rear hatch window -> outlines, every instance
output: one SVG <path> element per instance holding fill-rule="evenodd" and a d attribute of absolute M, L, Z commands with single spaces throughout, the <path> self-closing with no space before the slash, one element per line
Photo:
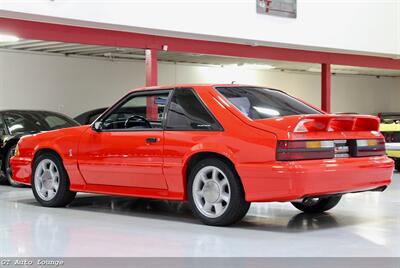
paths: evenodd
<path fill-rule="evenodd" d="M 278 90 L 256 87 L 217 87 L 216 90 L 226 98 L 231 103 L 237 108 L 246 116 L 254 120 L 261 119 L 265 119 L 286 116 L 304 114 L 321 114 L 321 112 L 289 95 Z"/>

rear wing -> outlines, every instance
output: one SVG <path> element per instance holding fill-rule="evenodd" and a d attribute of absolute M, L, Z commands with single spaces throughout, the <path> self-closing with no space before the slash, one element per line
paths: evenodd
<path fill-rule="evenodd" d="M 356 132 L 379 132 L 380 121 L 378 117 L 367 115 L 347 115 L 325 114 L 320 115 L 296 115 L 253 121 L 259 126 L 281 135 L 300 134 L 316 134 L 324 132 L 329 133 Z"/>
<path fill-rule="evenodd" d="M 310 116 L 303 116 L 303 118 L 299 118 L 297 123 L 291 132 L 295 133 L 316 132 L 326 132 L 359 131 L 378 131 L 379 129 L 380 122 L 379 118 L 373 116 L 355 115 L 327 115 L 319 116 L 314 115 Z"/>

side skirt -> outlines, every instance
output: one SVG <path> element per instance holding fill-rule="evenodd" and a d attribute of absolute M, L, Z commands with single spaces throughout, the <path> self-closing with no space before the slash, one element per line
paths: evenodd
<path fill-rule="evenodd" d="M 172 193 L 165 189 L 157 189 L 134 187 L 119 186 L 105 185 L 95 185 L 91 184 L 89 185 L 71 185 L 70 189 L 71 191 L 80 192 L 93 193 L 110 195 L 121 196 L 127 196 L 149 198 L 156 199 L 184 201 L 184 197 L 183 193 Z"/>

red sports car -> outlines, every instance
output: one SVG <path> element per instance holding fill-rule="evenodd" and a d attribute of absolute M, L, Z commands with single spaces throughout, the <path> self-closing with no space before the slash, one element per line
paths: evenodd
<path fill-rule="evenodd" d="M 11 161 L 15 181 L 32 186 L 34 196 L 43 206 L 54 207 L 69 205 L 77 192 L 84 192 L 187 201 L 191 204 L 194 213 L 202 222 L 212 225 L 229 225 L 241 219 L 247 212 L 251 202 L 290 201 L 296 208 L 309 213 L 323 212 L 334 207 L 345 193 L 367 191 L 382 191 L 390 184 L 394 163 L 386 156 L 383 136 L 378 132 L 379 119 L 372 116 L 327 114 L 279 90 L 250 86 L 228 85 L 185 85 L 183 86 L 141 88 L 129 93 L 99 117 L 92 125 L 52 131 L 22 138 Z"/>

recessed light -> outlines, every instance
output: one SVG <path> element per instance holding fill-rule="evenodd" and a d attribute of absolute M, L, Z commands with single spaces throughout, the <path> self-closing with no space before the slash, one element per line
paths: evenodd
<path fill-rule="evenodd" d="M 0 42 L 15 42 L 20 40 L 20 38 L 16 36 L 3 34 L 0 34 Z"/>
<path fill-rule="evenodd" d="M 266 64 L 244 64 L 243 67 L 251 69 L 253 69 L 268 70 L 275 69 L 275 66 L 270 65 Z"/>

